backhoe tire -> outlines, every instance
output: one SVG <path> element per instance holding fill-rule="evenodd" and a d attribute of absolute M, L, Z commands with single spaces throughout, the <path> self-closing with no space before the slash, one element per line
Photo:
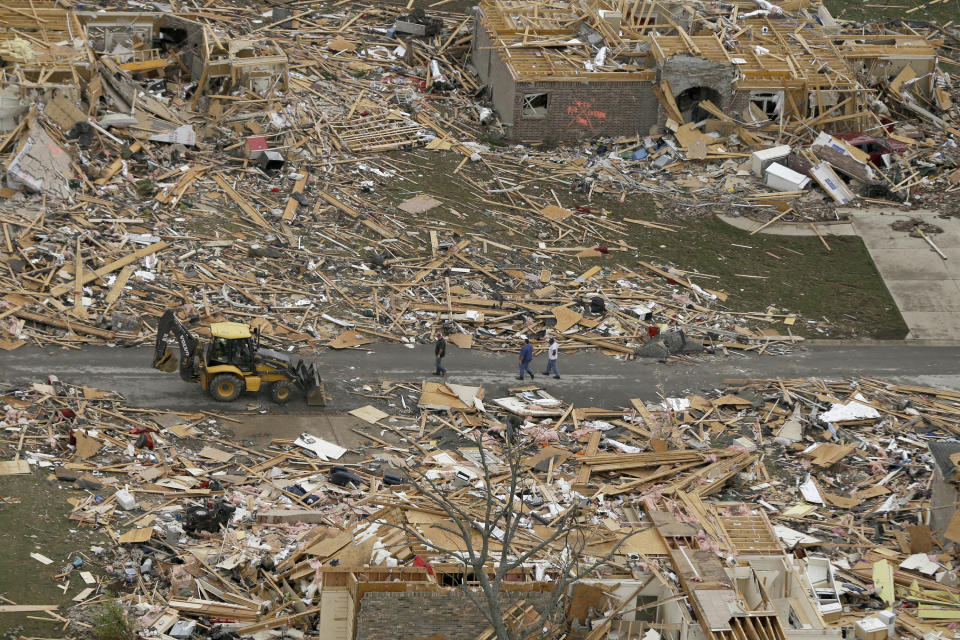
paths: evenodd
<path fill-rule="evenodd" d="M 294 385 L 290 382 L 285 380 L 281 380 L 274 383 L 271 387 L 271 399 L 277 404 L 281 405 L 287 403 L 292 398 L 294 390 Z"/>
<path fill-rule="evenodd" d="M 238 376 L 228 373 L 222 373 L 214 376 L 210 384 L 209 393 L 213 399 L 219 402 L 231 402 L 236 400 L 239 396 L 243 389 L 242 382 Z"/>

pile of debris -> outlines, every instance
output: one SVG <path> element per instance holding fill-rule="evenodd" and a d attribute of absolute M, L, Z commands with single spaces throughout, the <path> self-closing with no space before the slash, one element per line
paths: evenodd
<path fill-rule="evenodd" d="M 960 583 L 955 570 L 960 539 L 960 514 L 956 512 L 960 422 L 960 392 L 873 381 L 733 380 L 724 389 L 613 408 L 575 407 L 533 386 L 510 389 L 510 395 L 487 400 L 482 388 L 424 382 L 418 408 L 399 398 L 418 389 L 384 382 L 383 391 L 399 399 L 383 408 L 362 406 L 349 413 L 368 426 L 354 429 L 370 443 L 349 450 L 306 433 L 256 449 L 228 438 L 214 414 L 152 411 L 127 407 L 118 395 L 53 380 L 3 392 L 3 424 L 14 459 L 1 463 L 4 476 L 44 469 L 74 493 L 70 520 L 102 531 L 115 545 L 56 576 L 62 584 L 80 583 L 71 623 L 81 630 L 106 591 L 122 594 L 143 633 L 157 637 L 268 637 L 272 628 L 323 638 L 423 638 L 428 628 L 449 638 L 499 637 L 488 614 L 493 611 L 518 630 L 538 625 L 550 637 L 684 637 L 698 627 L 714 638 L 839 638 L 845 630 L 937 638 L 960 613 Z M 39 605 L 57 621 L 63 620 L 50 605 Z M 492 585 L 494 598 L 475 589 Z"/>
<path fill-rule="evenodd" d="M 686 190 L 693 203 L 722 198 L 730 202 L 747 202 L 785 219 L 807 219 L 834 208 L 819 206 L 825 195 L 835 204 L 872 200 L 946 202 L 960 186 L 956 91 L 959 85 L 941 63 L 957 64 L 938 53 L 938 47 L 958 40 L 955 31 L 928 24 L 849 24 L 836 21 L 824 4 L 758 0 L 704 6 L 672 1 L 551 5 L 535 0 L 499 1 L 480 2 L 473 60 L 514 140 L 552 138 L 559 141 L 596 140 L 587 183 L 613 183 L 613 193 L 628 188 L 661 192 L 671 187 Z M 806 188 L 815 182 L 823 191 L 813 193 Z"/>
<path fill-rule="evenodd" d="M 647 1 L 628 8 L 599 5 L 596 13 L 517 2 L 482 4 L 477 14 L 414 12 L 341 3 L 290 9 L 242 7 L 226 2 L 134 14 L 110 5 L 71 8 L 35 1 L 29 9 L 1 8 L 4 34 L 0 121 L 7 185 L 0 192 L 1 349 L 23 345 L 150 341 L 153 321 L 171 306 L 202 326 L 219 319 L 256 322 L 270 345 L 280 348 L 356 347 L 371 341 L 416 342 L 444 324 L 462 346 L 516 349 L 516 335 L 557 335 L 565 349 L 597 348 L 630 358 L 663 329 L 682 329 L 688 343 L 763 350 L 770 344 L 793 343 L 794 314 L 775 309 L 733 314 L 711 276 L 653 264 L 628 241 L 639 230 L 671 231 L 677 225 L 612 215 L 594 198 L 653 194 L 661 205 L 711 213 L 721 206 L 794 220 L 794 214 L 836 215 L 799 186 L 773 193 L 755 180 L 808 164 L 821 184 L 845 185 L 832 171 L 900 195 L 938 180 L 956 179 L 952 126 L 924 129 L 926 113 L 947 123 L 955 114 L 950 76 L 938 68 L 936 46 L 952 36 L 935 30 L 878 35 L 860 28 L 855 42 L 814 7 L 778 7 L 762 17 L 735 3 L 732 16 Z M 625 81 L 653 102 L 644 113 L 656 133 L 615 131 L 623 119 L 572 94 L 548 91 L 572 79 L 589 92 Z M 904 152 L 867 157 L 871 144 L 839 132 L 852 126 L 876 129 L 877 85 L 897 98 L 888 136 Z M 535 125 L 582 142 L 570 147 L 496 146 Z M 692 68 L 717 71 L 708 82 L 736 79 L 719 97 L 688 82 Z M 520 74 L 504 89 L 490 70 L 506 57 Z M 433 169 L 459 185 L 456 192 L 424 185 Z M 500 97 L 520 86 L 515 113 Z M 799 63 L 807 53 L 822 65 Z M 553 97 L 541 105 L 539 86 Z M 785 332 L 765 326 L 782 320 Z"/>

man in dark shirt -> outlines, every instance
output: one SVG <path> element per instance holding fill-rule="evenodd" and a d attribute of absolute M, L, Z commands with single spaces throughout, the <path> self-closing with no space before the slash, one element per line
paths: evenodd
<path fill-rule="evenodd" d="M 446 375 L 446 370 L 442 365 L 442 360 L 445 356 L 446 343 L 442 332 L 438 332 L 436 336 L 435 351 L 435 363 L 436 367 L 434 375 Z"/>
<path fill-rule="evenodd" d="M 533 379 L 534 375 L 530 368 L 533 358 L 533 348 L 530 342 L 529 338 L 527 338 L 520 352 L 520 362 L 518 379 L 522 380 L 525 373 L 529 374 L 531 379 Z"/>

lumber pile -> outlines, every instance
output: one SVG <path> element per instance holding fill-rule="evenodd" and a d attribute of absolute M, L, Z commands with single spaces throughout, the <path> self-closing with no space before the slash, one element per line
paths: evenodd
<path fill-rule="evenodd" d="M 601 198 L 653 197 L 663 214 L 704 212 L 703 203 L 792 220 L 836 215 L 831 207 L 799 206 L 810 194 L 785 195 L 747 184 L 748 153 L 785 143 L 800 148 L 807 162 L 830 157 L 847 172 L 876 174 L 898 195 L 954 175 L 954 148 L 912 133 L 897 168 L 866 166 L 863 152 L 841 140 L 815 141 L 809 133 L 829 115 L 773 121 L 754 117 L 726 133 L 710 130 L 732 118 L 704 100 L 707 132 L 679 120 L 660 136 L 619 136 L 596 145 L 553 148 L 492 146 L 484 141 L 503 134 L 503 125 L 476 97 L 481 83 L 467 70 L 474 26 L 469 16 L 439 9 L 431 15 L 443 24 L 438 35 L 407 39 L 389 30 L 404 15 L 400 7 L 360 7 L 351 3 L 264 12 L 218 0 L 205 11 L 185 7 L 179 19 L 147 13 L 107 51 L 106 41 L 74 39 L 77 26 L 101 34 L 112 14 L 35 5 L 49 22 L 26 23 L 22 8 L 1 9 L 18 43 L 4 59 L 15 65 L 0 80 L 23 105 L 0 146 L 8 180 L 0 195 L 0 349 L 53 344 L 71 347 L 94 342 L 137 344 L 149 340 L 154 321 L 171 306 L 198 327 L 220 320 L 255 321 L 269 346 L 286 349 L 356 348 L 371 342 L 420 342 L 441 326 L 478 348 L 515 349 L 518 335 L 556 336 L 565 350 L 595 349 L 631 358 L 663 330 L 684 331 L 683 346 L 778 352 L 824 323 L 780 309 L 741 310 L 716 278 L 639 256 L 628 238 L 639 229 L 676 230 L 675 222 L 609 215 Z M 146 46 L 141 35 L 171 28 L 203 34 L 203 52 L 191 63 L 177 42 Z M 680 52 L 693 44 L 666 23 L 659 53 Z M 903 74 L 888 89 L 921 99 L 919 84 Z M 685 155 L 709 136 L 707 166 Z M 690 349 L 656 347 L 652 356 L 683 356 Z M 945 176 L 936 178 L 923 169 L 933 153 Z M 937 80 L 936 95 L 944 106 L 952 85 Z M 633 38 L 649 38 L 648 29 L 624 24 Z M 584 55 L 550 48 L 551 59 Z M 642 7 L 647 16 L 661 16 L 653 2 Z M 558 17 L 545 9 L 534 25 Z M 41 95 L 29 94 L 30 82 L 45 87 Z M 524 47 L 538 47 L 533 28 Z M 761 42 L 784 36 L 775 28 Z M 660 167 L 665 153 L 677 161 Z M 58 43 L 70 40 L 72 55 Z"/>
<path fill-rule="evenodd" d="M 584 561 L 608 555 L 592 576 L 600 592 L 575 590 L 564 595 L 564 608 L 597 620 L 598 636 L 635 627 L 622 593 L 605 589 L 604 584 L 657 585 L 647 602 L 659 608 L 686 596 L 692 604 L 691 624 L 729 626 L 731 637 L 770 637 L 805 623 L 830 638 L 846 627 L 871 625 L 878 601 L 896 609 L 887 622 L 911 638 L 944 628 L 957 617 L 960 588 L 955 572 L 960 516 L 954 500 L 960 480 L 960 392 L 870 380 L 726 380 L 725 387 L 651 403 L 626 399 L 619 408 L 575 407 L 559 399 L 559 415 L 513 420 L 509 409 L 435 406 L 420 408 L 391 400 L 411 388 L 385 382 L 380 397 L 386 412 L 370 405 L 355 410 L 361 444 L 349 450 L 324 441 L 275 439 L 251 448 L 221 434 L 236 419 L 209 413 L 136 409 L 112 393 L 53 379 L 3 391 L 3 475 L 30 474 L 36 468 L 53 475 L 71 504 L 70 525 L 100 529 L 112 542 L 107 562 L 72 566 L 50 577 L 67 585 L 79 574 L 85 590 L 65 622 L 83 625 L 78 613 L 98 602 L 109 585 L 126 584 L 124 599 L 153 605 L 138 608 L 141 623 L 167 632 L 179 623 L 216 619 L 245 635 L 289 624 L 307 631 L 338 607 L 344 588 L 357 599 L 372 591 L 426 591 L 444 593 L 447 577 L 464 571 L 456 555 L 465 549 L 454 522 L 431 495 L 443 496 L 465 522 L 484 522 L 487 484 L 501 501 L 513 482 L 517 510 L 531 522 L 511 542 L 512 553 L 532 553 L 531 563 L 511 571 L 510 583 L 529 594 L 547 589 L 565 554 L 562 541 L 540 544 L 573 508 Z M 746 570 L 786 579 L 785 591 L 754 597 L 741 580 Z M 752 605 L 718 622 L 711 612 L 730 592 Z M 535 600 L 504 614 L 515 627 L 537 618 Z M 54 605 L 9 605 L 6 610 L 58 614 Z M 807 585 L 826 579 L 847 584 L 839 596 L 818 582 L 813 600 Z M 295 608 L 289 594 L 318 594 L 313 607 Z M 781 597 L 788 598 L 797 618 L 777 614 Z M 52 564 L 41 548 L 24 562 Z M 445 385 L 433 384 L 423 392 L 442 397 Z M 421 489 L 418 478 L 433 478 L 430 493 Z M 660 580 L 669 570 L 679 581 Z"/>

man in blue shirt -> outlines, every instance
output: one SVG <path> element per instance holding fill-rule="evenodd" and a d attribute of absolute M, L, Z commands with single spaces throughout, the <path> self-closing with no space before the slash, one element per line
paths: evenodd
<path fill-rule="evenodd" d="M 531 379 L 534 379 L 534 375 L 530 368 L 533 358 L 533 348 L 530 342 L 529 338 L 525 338 L 525 343 L 521 349 L 520 354 L 519 374 L 516 378 L 521 380 L 524 379 L 524 375 L 525 373 L 529 374 Z"/>

